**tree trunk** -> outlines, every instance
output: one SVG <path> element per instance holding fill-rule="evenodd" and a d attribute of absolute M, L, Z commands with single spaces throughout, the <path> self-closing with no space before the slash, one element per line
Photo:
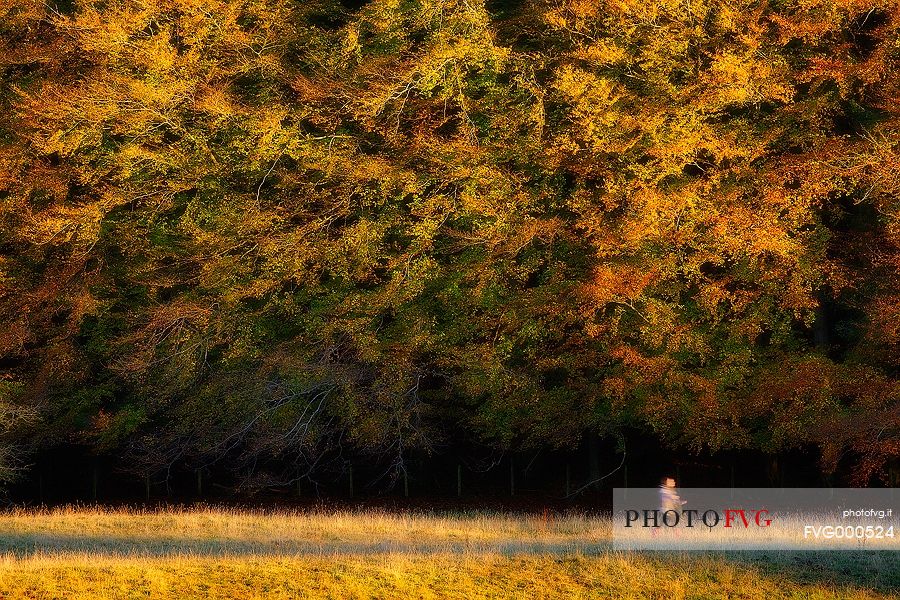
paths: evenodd
<path fill-rule="evenodd" d="M 597 489 L 599 485 L 598 481 L 601 476 L 600 470 L 599 449 L 599 435 L 589 431 L 587 448 L 588 454 L 588 465 L 589 469 L 588 480 L 591 484 L 591 489 Z"/>

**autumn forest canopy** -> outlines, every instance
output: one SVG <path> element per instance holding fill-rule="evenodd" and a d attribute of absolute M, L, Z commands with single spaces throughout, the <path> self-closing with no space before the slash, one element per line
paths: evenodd
<path fill-rule="evenodd" d="M 411 453 L 438 453 L 458 439 L 500 450 L 573 447 L 588 432 L 613 440 L 627 427 L 689 452 L 815 450 L 824 473 L 852 463 L 857 483 L 877 482 L 900 457 L 900 7 L 892 0 L 85 0 L 1 0 L 0 22 L 0 477 L 9 479 L 37 449 L 72 443 L 115 459 L 136 473 L 216 463 L 252 486 L 280 481 L 286 472 L 312 473 L 344 455 L 363 455 L 399 473 Z"/>

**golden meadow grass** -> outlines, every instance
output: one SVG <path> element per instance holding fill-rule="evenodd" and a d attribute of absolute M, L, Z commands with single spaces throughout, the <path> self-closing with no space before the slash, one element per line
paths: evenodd
<path fill-rule="evenodd" d="M 254 511 L 211 508 L 143 510 L 81 508 L 45 510 L 11 510 L 0 514 L 0 597 L 5 598 L 310 598 L 645 598 L 889 598 L 900 585 L 900 561 L 896 553 L 796 552 L 695 554 L 614 552 L 610 546 L 610 523 L 605 519 L 577 514 L 546 517 L 488 513 L 432 514 L 381 511 Z"/>

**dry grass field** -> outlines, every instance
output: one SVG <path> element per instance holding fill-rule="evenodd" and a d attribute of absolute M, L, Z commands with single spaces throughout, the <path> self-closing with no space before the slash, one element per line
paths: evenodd
<path fill-rule="evenodd" d="M 610 525 L 603 519 L 578 515 L 534 517 L 484 513 L 439 514 L 374 511 L 265 512 L 206 508 L 139 511 L 86 508 L 70 508 L 45 511 L 12 510 L 0 514 L 0 598 L 75 598 L 79 599 L 158 598 L 697 598 L 871 598 L 900 597 L 900 556 L 892 552 L 651 553 L 623 553 L 610 549 Z"/>

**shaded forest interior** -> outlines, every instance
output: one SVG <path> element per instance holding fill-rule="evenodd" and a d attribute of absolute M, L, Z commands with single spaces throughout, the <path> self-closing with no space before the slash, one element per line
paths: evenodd
<path fill-rule="evenodd" d="M 421 508 L 499 508 L 515 510 L 576 509 L 591 511 L 610 510 L 613 487 L 656 487 L 663 476 L 674 476 L 680 487 L 840 487 L 853 479 L 849 470 L 822 475 L 814 450 L 800 450 L 775 456 L 752 452 L 732 452 L 712 457 L 671 451 L 652 439 L 631 438 L 625 458 L 613 444 L 596 438 L 568 451 L 543 450 L 526 453 L 499 454 L 482 447 L 480 454 L 474 448 L 448 448 L 442 456 L 411 456 L 404 473 L 392 478 L 393 472 L 362 457 L 333 464 L 330 470 L 262 490 L 241 490 L 240 482 L 229 469 L 213 465 L 197 469 L 178 468 L 141 479 L 118 464 L 114 458 L 92 456 L 85 447 L 54 448 L 36 456 L 27 476 L 9 487 L 4 500 L 18 504 L 50 506 L 69 503 L 138 504 L 213 502 L 246 503 L 257 506 L 305 506 L 317 504 L 383 504 Z M 887 485 L 900 485 L 900 473 L 891 472 Z"/>

